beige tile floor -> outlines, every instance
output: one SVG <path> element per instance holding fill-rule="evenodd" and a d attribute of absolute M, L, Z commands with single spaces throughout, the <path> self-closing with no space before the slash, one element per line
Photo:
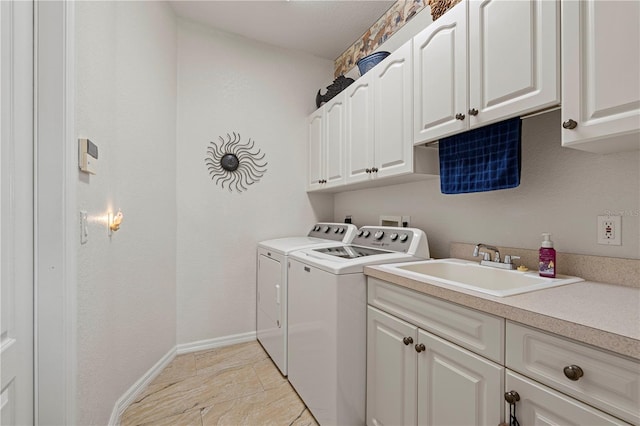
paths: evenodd
<path fill-rule="evenodd" d="M 299 426 L 318 425 L 289 383 L 280 373 L 258 342 L 254 341 L 215 349 L 177 356 L 125 411 L 121 419 L 122 426 L 148 425 L 195 425 L 199 426 L 220 425 L 284 425 Z"/>

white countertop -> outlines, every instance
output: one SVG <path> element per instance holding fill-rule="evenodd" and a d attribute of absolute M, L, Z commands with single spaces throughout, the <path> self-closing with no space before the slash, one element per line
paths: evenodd
<path fill-rule="evenodd" d="M 534 327 L 620 354 L 640 360 L 640 288 L 635 288 L 587 281 L 508 297 L 497 297 L 444 284 L 431 283 L 426 280 L 419 280 L 386 271 L 376 266 L 367 266 L 364 274 L 413 290 Z"/>

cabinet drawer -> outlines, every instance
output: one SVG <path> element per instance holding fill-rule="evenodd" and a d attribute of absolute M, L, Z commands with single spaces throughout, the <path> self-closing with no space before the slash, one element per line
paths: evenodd
<path fill-rule="evenodd" d="M 591 347 L 507 321 L 506 352 L 506 366 L 527 376 L 587 403 L 597 408 L 635 424 L 640 423 L 640 362 L 619 356 Z M 578 366 L 584 374 L 575 381 L 565 377 L 564 369 L 569 366 Z"/>
<path fill-rule="evenodd" d="M 380 309 L 485 357 L 502 364 L 504 360 L 503 340 L 504 332 L 504 319 L 448 302 L 373 278 L 368 277 L 368 303 Z"/>
<path fill-rule="evenodd" d="M 589 406 L 511 371 L 507 370 L 505 387 L 506 391 L 516 391 L 521 398 L 516 405 L 516 417 L 521 425 L 547 425 L 551 426 L 580 425 L 595 425 L 599 426 L 620 425 L 627 425 L 621 421 Z M 505 418 L 509 418 L 508 403 L 506 407 Z"/>

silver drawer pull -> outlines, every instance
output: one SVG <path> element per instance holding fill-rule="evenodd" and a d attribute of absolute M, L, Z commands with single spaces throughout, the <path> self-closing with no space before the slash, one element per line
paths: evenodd
<path fill-rule="evenodd" d="M 583 370 L 579 366 L 575 365 L 572 365 L 564 367 L 563 372 L 564 370 L 564 375 L 569 379 L 573 381 L 576 381 L 580 379 L 584 374 Z"/>

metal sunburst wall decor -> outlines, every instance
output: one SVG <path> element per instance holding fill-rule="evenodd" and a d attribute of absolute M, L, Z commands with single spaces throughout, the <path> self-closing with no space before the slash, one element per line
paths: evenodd
<path fill-rule="evenodd" d="M 233 132 L 233 136 L 227 133 L 226 139 L 219 135 L 220 143 L 210 142 L 205 160 L 208 171 L 216 185 L 220 184 L 222 188 L 225 188 L 225 183 L 230 193 L 234 189 L 240 193 L 247 190 L 249 186 L 259 181 L 267 171 L 266 167 L 268 163 L 264 161 L 265 155 L 260 149 L 254 149 L 255 142 L 249 138 L 248 143 L 242 143 L 240 134 Z"/>

